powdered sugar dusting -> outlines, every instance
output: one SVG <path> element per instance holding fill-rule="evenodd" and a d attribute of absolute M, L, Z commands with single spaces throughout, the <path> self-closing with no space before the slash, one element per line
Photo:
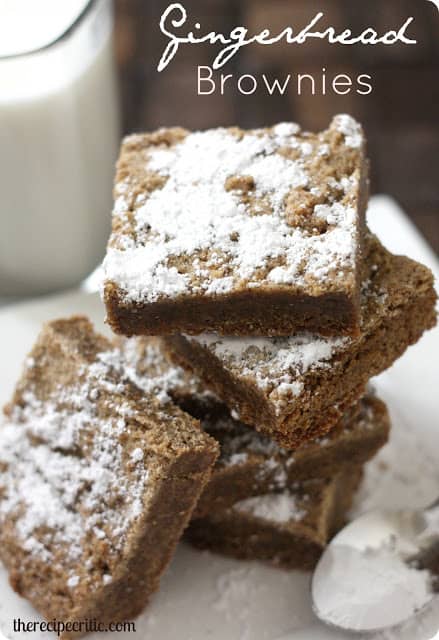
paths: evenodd
<path fill-rule="evenodd" d="M 210 398 L 214 398 L 214 394 L 203 387 L 199 379 L 191 375 L 180 367 L 168 361 L 161 346 L 159 338 L 141 338 L 133 337 L 119 342 L 115 351 L 118 355 L 125 375 L 129 380 L 148 395 L 154 396 L 162 406 L 177 401 L 179 396 L 189 396 L 193 399 L 202 402 Z"/>
<path fill-rule="evenodd" d="M 327 436 L 303 444 L 293 453 L 283 448 L 270 438 L 239 422 L 226 415 L 216 417 L 209 415 L 201 420 L 202 428 L 220 443 L 221 451 L 218 463 L 224 467 L 238 467 L 251 462 L 260 482 L 270 481 L 275 489 L 286 488 L 290 477 L 294 478 L 295 463 L 301 464 L 309 456 L 315 461 L 314 476 L 319 477 L 322 471 L 317 461 L 327 462 L 326 451 L 331 458 L 333 448 L 344 444 L 355 448 L 361 438 L 367 438 L 371 430 L 381 433 L 386 429 L 386 423 L 376 411 L 375 405 L 371 403 L 367 395 L 360 403 L 358 413 L 345 415 L 341 427 Z M 319 459 L 315 457 L 316 449 L 320 450 Z"/>
<path fill-rule="evenodd" d="M 143 451 L 138 447 L 131 451 L 122 444 L 121 437 L 127 429 L 126 419 L 134 414 L 129 402 L 107 403 L 111 413 L 104 418 L 98 413 L 97 398 L 110 390 L 120 392 L 120 385 L 109 373 L 112 353 L 101 353 L 94 364 L 83 367 L 74 386 L 57 388 L 44 402 L 30 388 L 23 393 L 23 405 L 15 404 L 0 431 L 0 526 L 13 522 L 15 533 L 24 549 L 41 560 L 50 563 L 60 554 L 65 558 L 65 568 L 71 568 L 67 586 L 73 590 L 84 576 L 84 546 L 104 541 L 108 546 L 108 559 L 123 548 L 127 532 L 136 518 L 141 514 L 143 497 L 147 489 L 149 473 L 143 462 Z M 105 582 L 112 578 L 103 576 Z"/>
<path fill-rule="evenodd" d="M 353 518 L 376 509 L 389 509 L 423 508 L 437 498 L 439 483 L 439 470 L 435 448 L 430 447 L 423 442 L 415 421 L 409 422 L 395 403 L 394 399 L 389 398 L 392 426 L 389 442 L 366 467 L 365 475 L 351 514 Z M 382 390 L 385 396 L 385 385 Z"/>
<path fill-rule="evenodd" d="M 207 415 L 207 417 L 201 420 L 201 424 L 204 430 L 220 442 L 221 448 L 220 463 L 226 466 L 240 464 L 247 461 L 249 455 L 253 455 L 272 458 L 284 455 L 286 457 L 291 456 L 287 451 L 282 449 L 276 442 L 269 438 L 264 436 L 253 429 L 235 420 L 230 416 L 226 414 L 218 417 Z"/>
<path fill-rule="evenodd" d="M 344 428 L 337 431 L 337 436 L 321 438 L 305 444 L 292 455 L 290 451 L 282 448 L 276 442 L 242 423 L 231 415 L 223 404 L 221 411 L 220 401 L 216 398 L 216 410 L 212 412 L 210 403 L 203 404 L 206 394 L 200 381 L 169 361 L 165 356 L 160 340 L 153 338 L 133 338 L 123 341 L 120 348 L 127 363 L 126 370 L 131 380 L 149 393 L 154 393 L 165 402 L 171 402 L 171 398 L 182 391 L 194 401 L 198 410 L 197 417 L 201 419 L 201 427 L 220 443 L 220 457 L 217 463 L 223 467 L 239 467 L 253 461 L 252 473 L 255 473 L 255 482 L 268 483 L 273 490 L 285 489 L 288 485 L 290 476 L 294 478 L 294 464 L 298 455 L 302 461 L 307 454 L 307 450 L 311 448 L 329 449 L 340 440 L 352 438 L 353 432 L 358 438 L 364 432 L 377 427 L 376 416 L 367 399 L 362 401 L 359 414 L 346 419 Z M 316 469 L 316 478 L 320 469 Z M 207 411 L 202 410 L 203 405 Z"/>
<path fill-rule="evenodd" d="M 187 383 L 188 378 L 183 370 L 179 367 L 169 366 L 157 343 L 152 340 L 132 338 L 124 340 L 119 345 L 120 356 L 123 362 L 125 374 L 134 384 L 147 394 L 155 395 L 162 406 L 172 401 L 170 393 L 175 390 L 184 387 Z"/>
<path fill-rule="evenodd" d="M 79 582 L 79 576 L 75 575 L 74 575 L 70 577 L 67 582 L 67 586 L 70 588 L 74 588 L 78 586 Z"/>
<path fill-rule="evenodd" d="M 355 173 L 336 189 L 314 178 L 311 166 L 314 150 L 321 159 L 320 147 L 327 147 L 319 136 L 307 138 L 295 125 L 284 123 L 270 129 L 239 135 L 226 128 L 192 133 L 169 148 L 150 147 L 145 170 L 163 178 L 165 182 L 144 197 L 137 195 L 132 222 L 128 215 L 132 209 L 127 182 L 116 185 L 117 197 L 113 214 L 116 219 L 130 220 L 131 234 L 114 233 L 104 264 L 105 279 L 118 285 L 127 301 L 154 301 L 162 297 L 171 297 L 189 293 L 221 295 L 243 286 L 252 288 L 277 284 L 291 284 L 306 291 L 312 281 L 325 289 L 328 273 L 342 291 L 354 270 L 357 250 L 357 232 L 358 214 L 355 205 L 360 176 Z M 304 206 L 308 192 L 318 196 L 326 192 L 327 227 L 322 234 L 289 216 L 287 202 L 293 193 L 299 200 L 295 212 Z M 356 146 L 361 129 L 354 121 L 348 126 L 346 116 L 341 120 L 351 147 Z"/>
<path fill-rule="evenodd" d="M 345 136 L 345 142 L 347 146 L 354 148 L 359 148 L 364 142 L 361 126 L 350 116 L 346 114 L 340 114 L 333 119 L 337 130 Z"/>
<path fill-rule="evenodd" d="M 350 338 L 321 338 L 311 334 L 304 333 L 285 338 L 249 338 L 225 337 L 209 334 L 187 337 L 188 340 L 194 341 L 211 350 L 222 362 L 226 366 L 243 377 L 252 377 L 258 387 L 264 390 L 279 410 L 283 407 L 286 399 L 292 401 L 299 396 L 304 387 L 303 377 L 308 371 L 327 368 L 332 357 L 350 342 Z"/>
<path fill-rule="evenodd" d="M 249 498 L 236 503 L 232 508 L 237 511 L 251 514 L 255 517 L 278 523 L 297 522 L 303 520 L 307 512 L 299 503 L 297 496 L 288 491 L 280 493 L 275 493 Z"/>
<path fill-rule="evenodd" d="M 315 334 L 304 332 L 288 337 L 240 337 L 220 336 L 212 333 L 195 336 L 185 336 L 186 340 L 197 344 L 211 351 L 225 369 L 238 379 L 247 379 L 261 390 L 273 406 L 276 415 L 281 415 L 288 408 L 300 401 L 301 394 L 306 388 L 308 373 L 322 372 L 331 367 L 338 358 L 348 351 L 356 352 L 357 346 L 368 334 L 372 328 L 380 324 L 392 310 L 389 306 L 391 288 L 394 283 L 388 283 L 385 269 L 381 275 L 380 265 L 374 265 L 371 269 L 372 277 L 363 281 L 361 293 L 362 326 L 360 338 L 342 337 L 321 337 Z"/>
<path fill-rule="evenodd" d="M 317 570 L 318 579 L 313 580 L 313 598 L 320 618 L 337 627 L 355 631 L 364 631 L 395 626 L 420 611 L 433 600 L 432 576 L 429 572 L 410 565 L 396 547 L 395 540 L 391 538 L 378 545 L 371 535 L 371 544 L 367 547 L 332 543 Z M 379 541 L 380 529 L 376 524 L 375 536 Z"/>

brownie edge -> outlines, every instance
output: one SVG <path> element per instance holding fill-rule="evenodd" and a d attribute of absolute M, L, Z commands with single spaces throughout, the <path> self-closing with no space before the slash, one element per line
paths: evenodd
<path fill-rule="evenodd" d="M 207 387 L 221 398 L 240 420 L 276 440 L 281 446 L 293 450 L 303 443 L 329 433 L 347 409 L 360 399 L 369 379 L 385 370 L 429 329 L 435 326 L 437 319 L 435 306 L 437 298 L 431 270 L 406 257 L 392 255 L 373 236 L 368 241 L 368 276 L 363 282 L 361 331 L 358 337 L 323 337 L 305 333 L 283 338 L 239 338 L 205 334 L 201 336 L 174 335 L 164 338 L 165 347 L 172 360 L 200 378 Z"/>
<path fill-rule="evenodd" d="M 369 166 L 364 133 L 360 124 L 348 115 L 337 115 L 326 130 L 315 134 L 303 131 L 294 123 L 281 123 L 272 127 L 246 131 L 235 127 L 192 132 L 177 128 L 126 137 L 122 145 L 114 189 L 113 227 L 104 264 L 103 296 L 109 323 L 116 333 L 124 335 L 171 335 L 176 332 L 197 335 L 205 331 L 215 331 L 222 335 L 287 336 L 306 329 L 323 335 L 358 335 L 360 318 L 359 305 L 362 264 L 362 246 L 369 189 Z"/>
<path fill-rule="evenodd" d="M 47 620 L 57 619 L 76 626 L 76 630 L 62 633 L 64 639 L 80 636 L 77 625 L 89 618 L 104 624 L 134 619 L 146 606 L 174 552 L 200 495 L 209 479 L 218 454 L 218 444 L 200 429 L 200 423 L 171 403 L 163 408 L 154 395 L 140 391 L 127 377 L 125 364 L 110 342 L 96 333 L 85 317 L 50 322 L 45 326 L 28 358 L 0 428 L 0 557 L 9 573 L 11 584 L 15 591 L 30 601 Z"/>
<path fill-rule="evenodd" d="M 308 571 L 312 570 L 330 539 L 345 523 L 347 511 L 350 509 L 355 492 L 362 478 L 362 467 L 352 467 L 333 478 L 323 481 L 311 481 L 300 484 L 290 491 L 254 497 L 237 503 L 229 509 L 212 513 L 202 518 L 193 520 L 185 533 L 185 539 L 197 548 L 214 552 L 242 560 L 259 560 L 281 568 Z"/>

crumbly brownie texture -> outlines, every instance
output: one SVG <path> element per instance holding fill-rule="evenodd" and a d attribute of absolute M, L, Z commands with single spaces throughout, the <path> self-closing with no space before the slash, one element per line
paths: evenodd
<path fill-rule="evenodd" d="M 435 298 L 432 275 L 429 269 L 405 257 L 391 255 L 374 237 L 367 241 L 369 276 L 362 287 L 362 322 L 360 335 L 356 338 L 346 337 L 323 338 L 307 333 L 298 334 L 288 338 L 228 338 L 210 334 L 195 337 L 171 336 L 164 338 L 169 353 L 175 362 L 190 369 L 238 415 L 239 419 L 275 439 L 284 447 L 294 449 L 304 442 L 325 435 L 338 422 L 343 412 L 363 395 L 367 381 L 390 366 L 408 347 L 419 339 L 424 331 L 436 324 Z"/>
<path fill-rule="evenodd" d="M 114 341 L 114 345 L 124 363 L 124 369 L 131 382 L 148 395 L 153 395 L 161 405 L 176 404 L 182 409 L 199 420 L 207 415 L 222 413 L 227 410 L 223 402 L 201 382 L 201 380 L 181 367 L 171 362 L 168 357 L 161 338 L 150 336 L 128 338 L 116 337 Z"/>
<path fill-rule="evenodd" d="M 293 487 L 299 481 L 332 477 L 347 467 L 362 465 L 374 456 L 381 447 L 387 442 L 390 428 L 390 420 L 385 404 L 373 395 L 367 395 L 357 405 L 347 412 L 335 429 L 326 437 L 305 444 L 292 453 L 278 446 L 275 442 L 233 419 L 223 411 L 207 414 L 201 421 L 203 429 L 220 443 L 221 452 L 210 481 L 206 486 L 198 502 L 193 518 L 200 518 L 225 509 L 243 499 Z"/>
<path fill-rule="evenodd" d="M 390 425 L 388 413 L 384 403 L 374 396 L 371 391 L 356 405 L 347 412 L 329 435 L 303 445 L 293 453 L 281 448 L 275 442 L 233 418 L 224 403 L 204 389 L 200 380 L 166 359 L 165 351 L 160 338 L 141 338 L 117 339 L 117 344 L 125 361 L 125 368 L 133 382 L 148 393 L 154 393 L 162 403 L 174 402 L 199 419 L 204 430 L 220 444 L 220 454 L 209 482 L 204 489 L 193 516 L 197 518 L 224 509 L 245 498 L 291 487 L 299 481 L 332 477 L 345 466 L 362 465 L 374 455 L 387 441 Z"/>
<path fill-rule="evenodd" d="M 225 335 L 290 335 L 299 330 L 311 330 L 327 335 L 358 333 L 361 245 L 368 192 L 368 164 L 365 158 L 365 139 L 360 125 L 348 115 L 336 116 L 327 130 L 317 134 L 302 132 L 297 124 L 285 123 L 266 129 L 247 131 L 234 128 L 191 133 L 182 129 L 161 129 L 151 134 L 129 136 L 123 143 L 116 177 L 113 228 L 104 265 L 103 295 L 113 331 L 126 335 L 155 335 L 215 331 Z"/>
<path fill-rule="evenodd" d="M 212 551 L 240 559 L 265 561 L 282 568 L 291 569 L 310 570 L 314 567 L 330 538 L 344 525 L 346 514 L 350 507 L 354 493 L 361 479 L 362 469 L 354 466 L 332 479 L 308 481 L 292 489 L 250 498 L 239 502 L 232 507 L 192 521 L 185 533 L 185 539 L 198 548 Z"/>
<path fill-rule="evenodd" d="M 103 622 L 131 619 L 141 611 L 154 591 L 209 476 L 217 455 L 217 444 L 200 429 L 198 422 L 171 405 L 164 408 L 153 397 L 143 394 L 124 378 L 123 365 L 109 342 L 95 333 L 86 318 L 54 321 L 45 327 L 29 357 L 12 401 L 5 410 L 6 418 L 0 429 L 0 555 L 9 572 L 13 588 L 32 603 L 46 618 L 70 621 L 95 618 Z"/>

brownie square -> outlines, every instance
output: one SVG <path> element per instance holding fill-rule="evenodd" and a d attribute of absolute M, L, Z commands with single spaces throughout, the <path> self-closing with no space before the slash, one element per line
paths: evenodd
<path fill-rule="evenodd" d="M 254 497 L 238 502 L 228 509 L 211 513 L 203 518 L 193 520 L 185 533 L 185 538 L 196 547 L 244 560 L 260 560 L 285 569 L 297 569 L 307 571 L 313 569 L 329 540 L 345 523 L 346 514 L 351 505 L 354 494 L 362 477 L 362 467 L 354 467 L 339 474 L 332 479 L 308 481 L 298 485 L 294 488 Z"/>
<path fill-rule="evenodd" d="M 115 332 L 126 335 L 159 335 L 180 332 L 194 334 L 211 331 L 226 335 L 287 336 L 304 329 L 325 335 L 358 334 L 359 325 L 359 298 L 363 225 L 368 196 L 368 165 L 365 154 L 365 140 L 361 126 L 348 115 L 335 116 L 328 129 L 316 134 L 304 132 L 294 123 L 282 123 L 270 128 L 245 131 L 235 128 L 190 133 L 182 129 L 160 129 L 154 133 L 129 136 L 122 145 L 116 179 L 112 231 L 104 264 L 103 294 L 109 322 Z"/>
<path fill-rule="evenodd" d="M 374 237 L 367 239 L 367 275 L 362 288 L 362 322 L 359 337 L 322 337 L 309 333 L 301 333 L 285 338 L 251 338 L 225 337 L 212 334 L 191 337 L 178 335 L 164 338 L 169 354 L 176 362 L 193 372 L 234 411 L 240 420 L 276 440 L 286 448 L 295 449 L 302 443 L 328 433 L 340 419 L 343 413 L 362 396 L 368 380 L 386 369 L 422 336 L 423 332 L 436 324 L 436 295 L 433 284 L 433 277 L 429 269 L 405 257 L 391 255 Z"/>
<path fill-rule="evenodd" d="M 125 361 L 125 367 L 131 378 L 139 387 L 147 391 L 153 390 L 156 396 L 164 403 L 173 401 L 200 420 L 202 428 L 220 444 L 220 455 L 213 470 L 211 478 L 200 496 L 193 518 L 199 518 L 225 509 L 242 499 L 293 487 L 298 482 L 312 479 L 332 477 L 347 466 L 360 466 L 370 459 L 387 442 L 390 426 L 388 411 L 384 403 L 369 390 L 365 396 L 345 413 L 337 425 L 327 436 L 305 443 L 293 452 L 282 448 L 276 442 L 233 418 L 225 404 L 203 386 L 201 380 L 169 361 L 161 339 L 150 337 L 118 339 L 118 346 Z"/>
<path fill-rule="evenodd" d="M 368 394 L 344 415 L 334 430 L 326 436 L 304 444 L 293 452 L 283 449 L 272 440 L 231 418 L 230 414 L 208 413 L 201 421 L 202 428 L 220 443 L 220 456 L 215 466 L 209 483 L 205 486 L 192 517 L 195 519 L 217 513 L 246 498 L 282 491 L 293 490 L 297 483 L 315 479 L 330 478 L 352 466 L 358 467 L 370 460 L 387 441 L 390 429 L 390 419 L 385 404 L 375 396 Z"/>
<path fill-rule="evenodd" d="M 139 391 L 126 377 L 123 364 L 110 342 L 95 333 L 86 318 L 54 321 L 45 326 L 29 357 L 0 429 L 0 557 L 8 570 L 13 588 L 32 603 L 47 619 L 57 618 L 71 625 L 93 618 L 102 623 L 130 620 L 140 612 L 158 586 L 160 578 L 192 513 L 203 487 L 208 480 L 218 452 L 218 445 L 199 428 L 199 423 L 173 405 L 161 406 L 153 396 Z M 79 635 L 77 627 L 63 634 L 64 639 Z"/>

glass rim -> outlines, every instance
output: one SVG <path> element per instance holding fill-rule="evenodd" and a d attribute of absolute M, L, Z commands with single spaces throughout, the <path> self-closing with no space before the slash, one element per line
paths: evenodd
<path fill-rule="evenodd" d="M 90 12 L 93 6 L 97 4 L 100 0 L 89 0 L 71 24 L 58 36 L 55 39 L 44 45 L 35 49 L 14 54 L 0 55 L 0 61 L 7 60 L 19 59 L 34 55 L 48 50 L 57 45 L 61 42 L 68 39 L 71 35 L 84 21 Z"/>

